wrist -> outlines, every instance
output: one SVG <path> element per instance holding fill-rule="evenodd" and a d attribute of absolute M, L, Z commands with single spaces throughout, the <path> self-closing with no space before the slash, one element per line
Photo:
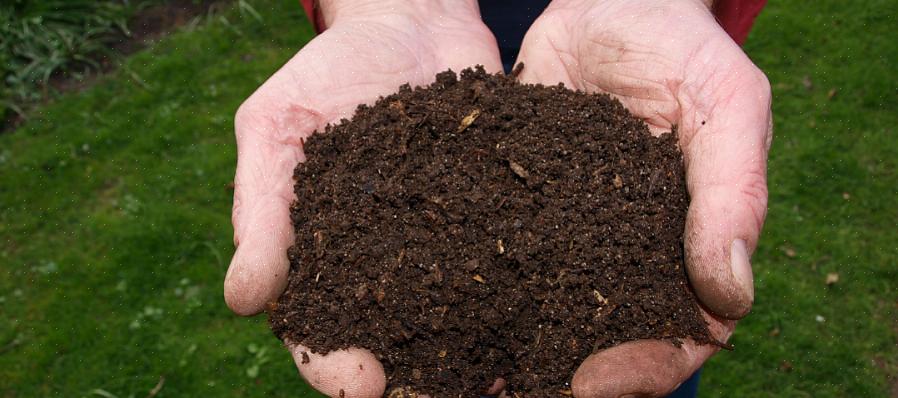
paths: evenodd
<path fill-rule="evenodd" d="M 393 17 L 411 17 L 423 22 L 433 18 L 446 18 L 474 20 L 480 22 L 479 8 L 477 0 L 318 0 L 316 4 L 320 11 L 327 28 L 339 23 L 360 21 Z"/>

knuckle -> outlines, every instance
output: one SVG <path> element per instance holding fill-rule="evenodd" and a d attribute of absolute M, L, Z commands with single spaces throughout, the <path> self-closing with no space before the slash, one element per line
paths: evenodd
<path fill-rule="evenodd" d="M 766 217 L 769 190 L 766 181 L 766 173 L 762 170 L 753 170 L 743 175 L 743 179 L 739 186 L 739 194 L 748 200 L 744 200 L 745 211 L 751 214 L 751 217 L 754 224 L 752 229 L 759 232 L 762 228 Z"/>
<path fill-rule="evenodd" d="M 766 74 L 755 65 L 747 56 L 743 56 L 740 68 L 744 83 L 744 94 L 761 105 L 769 109 L 772 96 L 772 90 L 770 82 Z"/>
<path fill-rule="evenodd" d="M 246 126 L 256 119 L 263 108 L 258 97 L 254 94 L 244 101 L 238 108 L 234 117 L 235 128 L 238 130 Z"/>
<path fill-rule="evenodd" d="M 241 192 L 236 190 L 236 183 L 235 186 L 235 190 L 233 202 L 232 209 L 231 221 L 233 230 L 233 242 L 235 247 L 239 246 L 242 227 L 243 210 L 242 205 Z"/>
<path fill-rule="evenodd" d="M 277 145 L 294 146 L 300 146 L 301 142 L 319 128 L 323 127 L 328 119 L 324 113 L 312 107 L 287 101 L 273 103 L 255 94 L 240 105 L 235 115 L 235 130 L 239 145 L 242 139 L 247 139 L 251 137 L 265 140 Z"/>
<path fill-rule="evenodd" d="M 764 171 L 754 167 L 753 169 L 743 174 L 742 180 L 740 184 L 740 190 L 742 194 L 753 199 L 751 203 L 756 206 L 762 206 L 766 205 L 768 194 L 768 189 L 766 181 L 766 174 Z"/>

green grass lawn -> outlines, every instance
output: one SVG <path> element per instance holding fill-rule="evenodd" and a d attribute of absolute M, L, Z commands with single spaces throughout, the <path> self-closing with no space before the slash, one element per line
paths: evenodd
<path fill-rule="evenodd" d="M 263 317 L 243 319 L 230 314 L 222 300 L 222 280 L 232 251 L 230 222 L 231 182 L 236 161 L 231 119 L 239 103 L 313 35 L 295 0 L 259 0 L 252 3 L 262 19 L 232 10 L 195 28 L 178 33 L 127 59 L 123 68 L 84 92 L 72 93 L 43 108 L 14 133 L 0 135 L 0 397 L 66 396 L 145 397 L 164 376 L 159 396 L 312 396 L 297 374 L 290 357 L 268 330 Z M 898 4 L 894 0 L 855 2 L 828 0 L 809 6 L 799 2 L 772 2 L 761 16 L 746 50 L 770 77 L 774 91 L 775 139 L 770 162 L 770 206 L 766 230 L 756 258 L 756 309 L 739 327 L 732 341 L 737 350 L 718 354 L 706 367 L 701 395 L 797 397 L 896 396 L 893 377 L 898 376 L 898 147 L 898 89 L 893 71 L 898 70 L 898 42 L 893 37 Z M 825 282 L 828 273 L 838 273 L 840 281 L 828 287 Z"/>

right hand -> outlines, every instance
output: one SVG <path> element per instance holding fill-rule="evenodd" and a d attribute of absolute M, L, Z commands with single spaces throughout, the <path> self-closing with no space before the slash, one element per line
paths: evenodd
<path fill-rule="evenodd" d="M 236 112 L 235 125 L 238 158 L 232 218 L 236 250 L 225 278 L 224 293 L 227 304 L 237 315 L 252 315 L 263 311 L 267 303 L 275 301 L 287 285 L 289 263 L 286 253 L 294 241 L 294 230 L 290 220 L 290 205 L 296 199 L 293 193 L 293 170 L 298 162 L 304 161 L 303 140 L 329 123 L 351 116 L 357 105 L 372 102 L 380 96 L 395 92 L 401 84 L 421 85 L 431 83 L 437 73 L 451 68 L 456 71 L 481 63 L 491 73 L 501 71 L 501 64 L 495 39 L 481 20 L 476 0 L 438 0 L 416 1 L 379 0 L 321 0 L 320 5 L 328 29 L 309 43 L 249 97 Z M 300 345 L 287 343 L 301 374 L 317 390 L 332 397 L 381 397 L 386 383 L 382 366 L 369 351 L 358 347 L 322 355 L 309 354 L 310 360 L 302 364 L 302 354 L 308 350 Z"/>
<path fill-rule="evenodd" d="M 564 83 L 568 88 L 610 94 L 658 134 L 675 129 L 683 155 L 690 201 L 684 232 L 685 261 L 690 283 L 702 305 L 701 309 L 714 339 L 724 343 L 734 330 L 736 320 L 749 313 L 754 296 L 750 255 L 758 241 L 767 207 L 766 162 L 772 137 L 770 84 L 762 73 L 714 19 L 709 0 L 555 0 L 527 32 L 518 61 L 527 64 L 520 76 L 523 82 L 549 84 Z M 681 348 L 656 340 L 639 340 L 625 343 L 590 355 L 574 374 L 571 385 L 575 397 L 666 396 L 693 373 L 720 347 L 713 344 L 700 345 L 686 338 Z"/>

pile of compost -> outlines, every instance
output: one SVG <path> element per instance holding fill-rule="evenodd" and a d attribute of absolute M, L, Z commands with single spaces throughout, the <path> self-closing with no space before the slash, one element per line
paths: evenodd
<path fill-rule="evenodd" d="M 271 328 L 279 338 L 299 342 L 317 354 L 354 346 L 370 349 L 385 366 L 389 392 L 401 387 L 406 394 L 427 394 L 436 397 L 477 395 L 500 377 L 508 381 L 506 390 L 530 397 L 569 394 L 569 381 L 580 362 L 595 351 L 636 339 L 663 339 L 677 345 L 686 337 L 705 344 L 712 341 L 684 269 L 683 231 L 689 199 L 685 183 L 683 161 L 673 133 L 652 137 L 645 124 L 608 96 L 517 82 L 514 76 L 492 75 L 479 68 L 460 73 L 442 72 L 429 87 L 401 87 L 399 92 L 358 108 L 353 118 L 328 127 L 303 143 L 308 160 L 295 168 L 296 196 L 291 212 L 297 238 L 288 253 L 291 264 L 288 288 L 269 311 Z"/>

